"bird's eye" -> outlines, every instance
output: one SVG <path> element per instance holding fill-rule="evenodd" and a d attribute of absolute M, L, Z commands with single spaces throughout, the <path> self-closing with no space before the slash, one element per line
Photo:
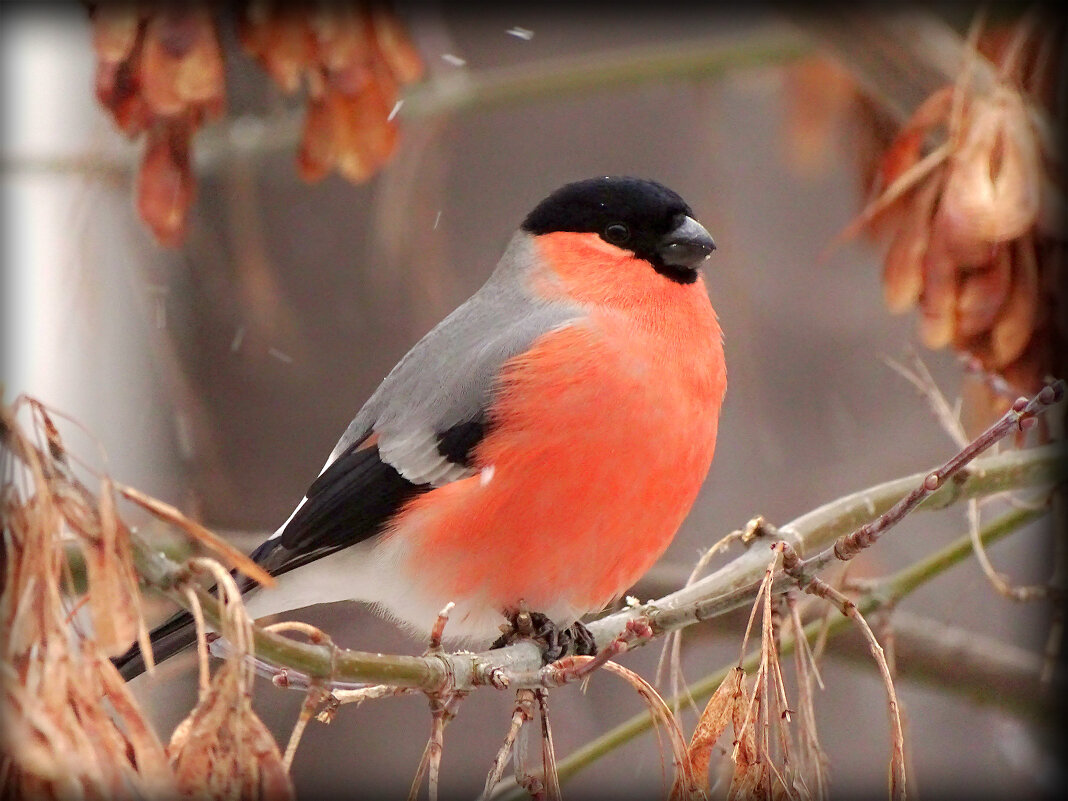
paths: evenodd
<path fill-rule="evenodd" d="M 604 236 L 607 241 L 616 244 L 620 244 L 626 242 L 630 237 L 630 232 L 628 226 L 622 223 L 612 223 L 605 228 L 604 232 Z"/>

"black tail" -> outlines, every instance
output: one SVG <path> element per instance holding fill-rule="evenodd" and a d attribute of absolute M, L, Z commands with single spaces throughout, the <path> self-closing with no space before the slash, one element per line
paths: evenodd
<path fill-rule="evenodd" d="M 193 616 L 183 609 L 151 631 L 149 636 L 152 646 L 154 661 L 159 663 L 194 645 L 196 641 L 196 625 Z M 146 671 L 145 659 L 138 642 L 134 642 L 125 653 L 111 660 L 126 682 Z M 238 581 L 238 588 L 242 594 L 259 585 L 253 580 L 232 571 Z M 252 555 L 254 559 L 265 548 L 261 546 Z M 218 590 L 214 584 L 208 591 L 214 595 Z"/>
<path fill-rule="evenodd" d="M 194 617 L 183 609 L 151 631 L 149 635 L 155 663 L 159 663 L 194 645 L 196 641 L 196 627 Z M 139 643 L 135 642 L 125 653 L 111 660 L 126 682 L 146 671 L 146 664 Z M 249 556 L 271 574 L 276 570 L 269 559 L 273 554 L 276 558 L 281 550 L 275 537 L 262 542 Z M 237 581 L 239 591 L 243 594 L 259 586 L 254 580 L 235 571 L 230 571 Z M 213 584 L 208 591 L 214 596 L 217 591 L 217 586 Z"/>
<path fill-rule="evenodd" d="M 193 645 L 196 641 L 196 630 L 193 616 L 185 611 L 181 611 L 154 629 L 150 634 L 154 658 L 157 663 L 161 662 Z M 135 642 L 125 653 L 112 659 L 112 663 L 116 666 L 125 680 L 129 681 L 146 670 L 145 660 L 139 644 Z"/>

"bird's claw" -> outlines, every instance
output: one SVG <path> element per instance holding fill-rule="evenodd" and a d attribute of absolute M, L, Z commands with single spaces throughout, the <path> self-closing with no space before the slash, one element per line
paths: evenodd
<path fill-rule="evenodd" d="M 566 628 L 560 628 L 547 616 L 538 612 L 532 612 L 522 606 L 517 610 L 507 613 L 507 622 L 501 625 L 502 634 L 489 648 L 494 649 L 501 648 L 523 639 L 532 639 L 542 647 L 544 664 L 550 664 L 569 654 L 591 656 L 596 655 L 597 649 L 593 635 L 583 623 L 577 622 Z"/>

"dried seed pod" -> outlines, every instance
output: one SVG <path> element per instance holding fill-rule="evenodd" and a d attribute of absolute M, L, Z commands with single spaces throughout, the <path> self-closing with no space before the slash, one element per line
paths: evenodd
<path fill-rule="evenodd" d="M 195 181 L 188 164 L 192 137 L 204 121 L 222 113 L 225 103 L 224 60 L 215 23 L 206 3 L 202 2 L 182 6 L 164 5 L 157 7 L 147 4 L 101 5 L 92 9 L 95 48 L 97 55 L 96 92 L 99 102 L 111 113 L 120 129 L 130 137 L 149 132 L 137 183 L 137 209 L 162 245 L 175 246 L 183 240 L 186 217 L 195 193 Z"/>
<path fill-rule="evenodd" d="M 137 636 L 138 625 L 137 606 L 137 586 L 128 539 L 129 531 L 118 521 L 111 482 L 106 477 L 101 483 L 95 532 L 83 531 L 82 547 L 85 554 L 89 588 L 89 606 L 95 638 L 102 651 L 109 656 L 121 654 Z"/>
<path fill-rule="evenodd" d="M 0 747 L 4 753 L 3 788 L 5 797 L 48 798 L 92 798 L 161 797 L 173 793 L 174 786 L 163 749 L 105 652 L 113 646 L 105 639 L 119 636 L 140 615 L 136 580 L 128 568 L 131 555 L 113 504 L 96 498 L 70 474 L 64 448 L 45 408 L 33 401 L 21 401 L 32 409 L 33 425 L 28 432 L 16 423 L 16 409 L 1 408 L 4 448 L 12 455 L 8 467 L 16 479 L 0 497 L 0 512 L 4 519 L 4 581 L 0 598 L 0 620 L 7 636 L 3 653 L 2 711 L 4 724 L 0 729 Z M 89 582 L 81 599 L 69 581 L 68 546 L 82 547 L 89 560 Z M 87 599 L 94 630 L 91 635 L 77 611 Z"/>
<path fill-rule="evenodd" d="M 145 98 L 156 115 L 173 116 L 189 115 L 199 123 L 201 116 L 212 117 L 221 110 L 225 93 L 222 52 L 213 18 L 205 6 L 193 5 L 179 9 L 162 7 L 149 16 L 145 24 L 140 76 Z"/>
<path fill-rule="evenodd" d="M 92 9 L 92 43 L 100 63 L 114 65 L 129 57 L 137 41 L 142 14 L 135 2 L 114 2 L 96 5 Z"/>
<path fill-rule="evenodd" d="M 395 127 L 386 120 L 390 108 L 369 70 L 368 84 L 363 90 L 351 95 L 343 95 L 340 138 L 339 144 L 343 159 L 345 154 L 350 154 L 361 163 L 368 165 L 372 174 L 389 158 L 395 146 Z M 339 159 L 339 169 L 352 180 L 362 180 L 346 173 L 344 163 Z"/>
<path fill-rule="evenodd" d="M 990 329 L 991 351 L 991 361 L 986 368 L 998 372 L 1019 358 L 1028 344 L 1035 328 L 1039 302 L 1037 267 L 1033 245 L 1027 241 L 1013 243 L 1013 264 L 1012 289 L 994 324 Z"/>
<path fill-rule="evenodd" d="M 923 286 L 919 301 L 921 315 L 919 331 L 921 340 L 925 346 L 934 349 L 944 347 L 952 341 L 955 331 L 957 276 L 956 265 L 945 238 L 937 235 L 938 223 L 936 219 L 927 251 L 924 255 L 922 272 Z"/>
<path fill-rule="evenodd" d="M 970 104 L 963 141 L 954 153 L 941 203 L 949 233 L 954 241 L 990 243 L 1004 242 L 1021 236 L 1034 225 L 1038 215 L 1041 192 L 1041 173 L 1035 136 L 1030 126 L 1023 99 L 1018 92 L 1000 86 L 991 98 L 975 97 Z"/>
<path fill-rule="evenodd" d="M 338 154 L 336 129 L 341 126 L 337 116 L 337 101 L 332 97 L 309 98 L 303 132 L 298 150 L 297 163 L 301 178 L 308 182 L 318 181 L 325 177 L 336 163 Z"/>
<path fill-rule="evenodd" d="M 980 49 L 997 57 L 999 81 L 992 89 L 978 91 L 964 76 L 957 86 L 944 88 L 925 100 L 887 148 L 874 174 L 878 196 L 846 231 L 866 230 L 873 235 L 888 235 L 891 242 L 884 261 L 884 289 L 887 306 L 896 313 L 918 303 L 920 339 L 930 348 L 950 346 L 970 355 L 981 368 L 1007 380 L 1018 393 L 1034 389 L 1045 376 L 1063 371 L 1068 328 L 1061 320 L 1066 171 L 1049 110 L 1055 98 L 1049 78 L 1059 73 L 1063 51 L 1064 26 L 1044 28 L 1025 18 L 1017 27 L 981 36 Z M 1004 400 L 994 397 L 991 408 L 998 411 Z M 1054 338 L 1056 348 L 1042 338 Z"/>
<path fill-rule="evenodd" d="M 98 66 L 95 82 L 95 90 L 97 99 L 112 115 L 119 129 L 131 139 L 141 133 L 149 124 L 151 112 L 142 95 L 139 74 L 139 64 L 141 49 L 138 43 L 127 59 L 115 63 L 101 62 Z"/>
<path fill-rule="evenodd" d="M 380 6 L 373 6 L 370 13 L 372 22 L 374 40 L 385 64 L 396 81 L 401 84 L 408 84 L 418 80 L 423 76 L 424 66 L 422 59 L 408 37 L 403 25 L 395 15 Z"/>
<path fill-rule="evenodd" d="M 904 209 L 901 222 L 884 259 L 883 285 L 885 302 L 892 313 L 901 313 L 911 308 L 919 301 L 924 285 L 924 257 L 928 248 L 935 206 L 941 185 L 936 181 L 930 181 L 915 191 L 910 207 Z"/>
<path fill-rule="evenodd" d="M 193 571 L 209 573 L 217 583 L 222 621 L 218 631 L 232 645 L 225 662 L 202 688 L 197 705 L 175 731 L 167 751 L 181 793 L 192 796 L 255 798 L 282 801 L 293 798 L 293 789 L 277 744 L 252 709 L 251 692 L 254 670 L 245 658 L 252 652 L 251 623 L 232 575 L 218 563 L 204 559 L 193 559 L 188 564 Z"/>
<path fill-rule="evenodd" d="M 137 182 L 137 206 L 140 216 L 149 226 L 160 243 L 169 246 L 177 246 L 184 239 L 186 215 L 194 199 L 196 182 L 189 160 L 189 123 L 157 121 L 150 131 Z"/>
<path fill-rule="evenodd" d="M 250 4 L 239 30 L 244 48 L 266 68 L 283 91 L 294 92 L 303 76 L 308 86 L 309 101 L 296 163 L 303 179 L 314 182 L 335 169 L 351 182 L 367 181 L 393 154 L 397 140 L 397 124 L 389 119 L 400 85 L 417 79 L 422 74 L 422 62 L 408 40 L 401 23 L 390 12 L 379 7 L 322 5 L 298 14 L 267 1 Z"/>
<path fill-rule="evenodd" d="M 1040 325 L 1033 332 L 1027 346 L 1017 359 L 1001 368 L 999 373 L 1010 386 L 1032 392 L 1038 391 L 1050 375 L 1048 367 L 1058 355 L 1053 353 L 1055 338 L 1048 325 Z M 1003 411 L 1003 403 L 996 408 L 997 413 Z M 1059 357 L 1063 359 L 1063 353 Z"/>
<path fill-rule="evenodd" d="M 365 10 L 339 4 L 334 6 L 322 7 L 309 15 L 309 24 L 315 43 L 317 63 L 327 74 L 341 72 L 351 65 L 369 63 L 374 57 L 369 18 Z"/>
<path fill-rule="evenodd" d="M 315 46 L 313 37 L 300 10 L 292 6 L 276 9 L 272 3 L 260 0 L 248 3 L 238 25 L 238 35 L 244 50 L 254 55 L 275 82 L 287 95 L 299 90 L 301 75 L 306 65 L 314 58 Z"/>
<path fill-rule="evenodd" d="M 956 346 L 960 347 L 962 342 L 990 330 L 1009 293 L 1012 273 L 1012 249 L 1007 245 L 1002 244 L 995 247 L 995 255 L 987 264 L 961 274 L 961 284 L 957 298 Z"/>
<path fill-rule="evenodd" d="M 287 801 L 294 798 L 293 786 L 285 769 L 280 751 L 273 737 L 248 704 L 247 687 L 236 676 L 243 671 L 242 665 L 229 659 L 215 674 L 210 688 L 202 697 L 194 710 L 176 729 L 167 749 L 180 793 L 192 797 L 235 798 L 256 798 L 265 801 Z"/>
<path fill-rule="evenodd" d="M 946 86 L 935 92 L 919 105 L 910 118 L 900 130 L 879 162 L 876 173 L 877 189 L 884 192 L 920 161 L 925 144 L 932 133 L 943 126 L 950 114 L 954 98 L 954 87 Z"/>

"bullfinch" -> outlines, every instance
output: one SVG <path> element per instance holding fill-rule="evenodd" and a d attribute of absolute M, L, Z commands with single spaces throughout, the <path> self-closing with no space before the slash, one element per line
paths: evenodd
<path fill-rule="evenodd" d="M 445 634 L 486 644 L 522 608 L 564 631 L 623 594 L 666 549 L 697 496 L 713 458 L 726 377 L 721 331 L 699 270 L 716 245 L 680 196 L 656 182 L 628 177 L 600 177 L 568 184 L 547 196 L 525 219 L 485 284 L 417 343 L 392 370 L 355 416 L 290 518 L 250 555 L 279 581 L 270 591 L 244 579 L 245 605 L 254 618 L 341 599 L 362 601 L 414 631 L 427 632 L 448 602 L 454 603 Z M 195 642 L 192 618 L 181 612 L 151 633 L 157 661 Z M 137 646 L 115 661 L 128 678 L 145 669 Z"/>

